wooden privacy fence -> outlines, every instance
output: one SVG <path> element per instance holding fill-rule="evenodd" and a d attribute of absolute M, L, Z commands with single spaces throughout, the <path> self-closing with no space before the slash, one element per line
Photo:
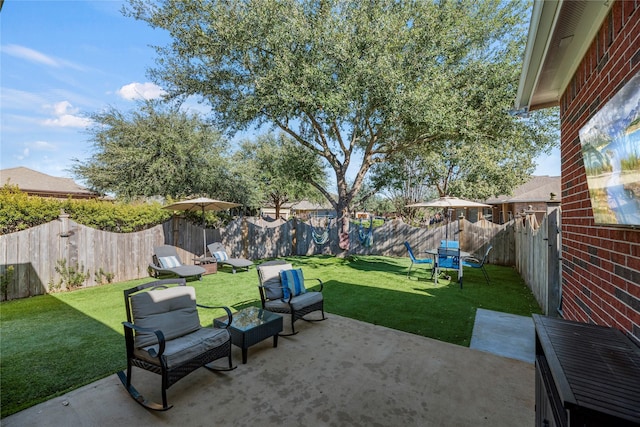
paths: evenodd
<path fill-rule="evenodd" d="M 117 282 L 147 277 L 154 246 L 164 244 L 175 245 L 184 263 L 191 264 L 203 253 L 204 237 L 207 243 L 221 241 L 231 255 L 255 260 L 296 255 L 335 254 L 343 253 L 338 246 L 338 231 L 335 219 L 328 224 L 329 239 L 325 244 L 316 243 L 313 233 L 320 234 L 325 230 L 325 225 L 315 228 L 309 224 L 298 220 L 268 222 L 254 218 L 238 218 L 221 229 L 204 229 L 179 217 L 147 230 L 133 233 L 114 233 L 101 231 L 78 224 L 63 215 L 58 220 L 23 231 L 0 236 L 0 273 L 2 281 L 2 301 L 44 294 L 55 290 L 62 277 L 56 268 L 62 260 L 69 267 L 88 273 L 88 277 L 80 286 L 94 286 L 104 282 L 105 277 L 97 272 L 113 275 L 113 281 Z M 543 255 L 518 253 L 518 247 L 542 253 L 547 248 L 529 243 L 526 238 L 534 234 L 514 221 L 501 225 L 482 220 L 474 223 L 462 219 L 448 224 L 440 224 L 426 228 L 413 227 L 398 220 L 388 221 L 383 226 L 375 228 L 367 239 L 368 228 L 351 223 L 349 254 L 407 257 L 404 241 L 408 241 L 416 253 L 438 247 L 442 239 L 459 240 L 462 249 L 481 256 L 490 243 L 494 248 L 489 257 L 489 263 L 503 265 L 517 265 L 528 285 L 534 287 L 528 282 L 540 280 L 542 265 L 532 261 L 541 259 Z"/>
<path fill-rule="evenodd" d="M 560 306 L 561 294 L 560 278 L 561 274 L 561 257 L 560 216 L 559 203 L 549 202 L 547 213 L 541 223 L 537 223 L 536 216 L 530 213 L 521 218 L 515 220 L 515 244 L 517 248 L 515 264 L 517 270 L 534 295 L 546 315 L 555 316 Z"/>

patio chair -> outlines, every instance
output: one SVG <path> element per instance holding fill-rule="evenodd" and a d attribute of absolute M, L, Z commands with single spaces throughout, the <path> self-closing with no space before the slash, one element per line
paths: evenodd
<path fill-rule="evenodd" d="M 407 273 L 407 278 L 410 278 L 410 273 L 414 264 L 419 265 L 431 265 L 433 262 L 432 258 L 423 258 L 419 259 L 415 257 L 414 253 L 410 245 L 406 240 L 404 244 L 408 252 L 411 262 L 411 264 Z"/>
<path fill-rule="evenodd" d="M 323 307 L 323 297 L 322 293 L 323 283 L 320 279 L 316 279 L 320 285 L 320 289 L 316 291 L 307 290 L 304 283 L 304 278 L 301 269 L 293 269 L 292 265 L 281 260 L 276 260 L 263 263 L 257 266 L 260 296 L 263 309 L 282 314 L 289 314 L 291 318 L 291 334 L 279 334 L 285 336 L 296 334 L 294 322 L 299 319 L 307 321 L 318 321 L 326 319 Z M 321 311 L 321 319 L 306 319 L 306 315 L 316 311 Z"/>
<path fill-rule="evenodd" d="M 456 270 L 459 276 L 460 260 L 460 249 L 458 248 L 453 249 L 444 247 L 440 247 L 438 250 L 438 257 L 436 269 L 435 274 L 438 276 L 441 272 L 441 270 Z M 458 281 L 460 282 L 460 286 L 462 289 L 462 277 L 458 277 Z M 449 279 L 450 281 L 450 276 L 447 276 Z"/>
<path fill-rule="evenodd" d="M 207 245 L 207 247 L 212 257 L 216 259 L 217 263 L 221 265 L 228 265 L 232 267 L 232 273 L 235 274 L 237 269 L 245 267 L 248 272 L 249 267 L 253 265 L 253 262 L 247 259 L 243 258 L 238 258 L 230 257 L 223 244 L 219 242 L 214 242 L 214 243 Z"/>
<path fill-rule="evenodd" d="M 232 314 L 229 308 L 207 306 L 196 304 L 195 288 L 185 285 L 186 281 L 183 277 L 155 281 L 124 290 L 127 321 L 123 322 L 127 357 L 127 372 L 119 371 L 118 376 L 133 399 L 148 409 L 164 411 L 173 407 L 167 404 L 166 390 L 183 377 L 201 367 L 214 371 L 233 369 L 231 350 L 231 336 L 227 329 L 232 321 Z M 145 399 L 132 385 L 132 370 L 133 366 L 161 375 L 162 405 Z M 207 308 L 221 308 L 225 310 L 229 319 L 224 328 L 202 327 L 198 313 L 198 307 Z M 215 368 L 207 365 L 226 356 L 228 360 L 228 368 Z"/>
<path fill-rule="evenodd" d="M 154 247 L 153 263 L 149 264 L 149 271 L 152 276 L 156 278 L 169 277 L 175 277 L 175 276 L 183 278 L 192 277 L 197 277 L 200 281 L 203 275 L 206 271 L 203 267 L 192 265 L 185 265 L 181 260 L 174 246 L 166 245 L 162 245 Z"/>
<path fill-rule="evenodd" d="M 492 249 L 492 245 L 489 245 L 487 248 L 485 253 L 481 260 L 474 257 L 468 257 L 463 260 L 463 267 L 477 268 L 481 269 L 487 283 L 490 284 L 489 276 L 484 266 L 487 261 L 489 253 Z"/>

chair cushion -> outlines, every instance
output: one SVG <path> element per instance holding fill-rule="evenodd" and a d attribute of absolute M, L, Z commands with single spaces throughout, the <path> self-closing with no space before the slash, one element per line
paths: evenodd
<path fill-rule="evenodd" d="M 196 331 L 171 340 L 167 340 L 165 346 L 165 350 L 162 356 L 167 367 L 171 368 L 192 360 L 199 355 L 211 349 L 219 347 L 230 339 L 230 335 L 226 329 L 222 329 L 206 327 L 207 328 L 201 328 Z M 158 352 L 158 344 L 142 347 L 134 350 L 135 356 L 154 364 L 159 364 L 158 359 L 150 356 L 148 352 L 151 348 Z"/>
<path fill-rule="evenodd" d="M 258 268 L 258 272 L 261 285 L 265 287 L 266 298 L 270 300 L 283 298 L 283 293 L 280 272 L 284 270 L 288 270 L 292 269 L 292 264 L 276 264 L 278 265 L 260 266 Z"/>
<path fill-rule="evenodd" d="M 228 254 L 224 251 L 216 251 L 211 254 L 215 257 L 218 262 L 225 261 L 229 259 L 229 258 Z"/>
<path fill-rule="evenodd" d="M 303 273 L 301 269 L 290 269 L 280 271 L 280 276 L 282 285 L 283 297 L 284 299 L 288 299 L 291 293 L 294 297 L 306 292 L 304 284 L 304 278 Z"/>
<path fill-rule="evenodd" d="M 313 291 L 308 291 L 308 292 L 292 298 L 290 303 L 294 310 L 299 310 L 305 307 L 307 307 L 323 300 L 323 295 L 321 292 Z M 265 309 L 280 312 L 290 312 L 290 308 L 289 303 L 280 299 L 265 302 Z"/>
<path fill-rule="evenodd" d="M 174 268 L 180 266 L 181 264 L 179 260 L 176 256 L 166 256 L 162 257 L 158 257 L 158 260 L 162 268 L 167 269 Z"/>
<path fill-rule="evenodd" d="M 137 293 L 131 296 L 131 306 L 134 324 L 137 326 L 157 330 L 161 330 L 167 341 L 193 332 L 201 328 L 200 322 L 196 306 L 195 289 L 190 286 L 177 286 L 170 288 Z M 137 332 L 135 338 L 135 347 L 142 347 L 157 344 L 157 336 L 151 332 Z"/>
<path fill-rule="evenodd" d="M 441 240 L 441 244 L 440 245 L 441 247 L 452 248 L 456 249 L 459 248 L 459 242 L 454 240 L 454 241 L 445 240 Z"/>

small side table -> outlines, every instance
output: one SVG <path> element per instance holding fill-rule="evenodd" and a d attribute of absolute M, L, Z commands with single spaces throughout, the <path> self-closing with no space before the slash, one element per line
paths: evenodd
<path fill-rule="evenodd" d="M 242 349 L 242 363 L 246 365 L 248 348 L 270 337 L 273 337 L 273 348 L 277 347 L 278 339 L 278 335 L 283 329 L 283 320 L 281 315 L 256 307 L 249 307 L 232 314 L 232 323 L 228 329 L 231 335 L 232 343 Z M 214 326 L 219 327 L 223 327 L 227 324 L 228 315 L 214 320 Z"/>
<path fill-rule="evenodd" d="M 194 264 L 202 267 L 205 269 L 205 273 L 203 275 L 213 274 L 217 274 L 217 263 L 216 258 L 212 257 L 206 257 L 202 258 L 194 258 Z"/>

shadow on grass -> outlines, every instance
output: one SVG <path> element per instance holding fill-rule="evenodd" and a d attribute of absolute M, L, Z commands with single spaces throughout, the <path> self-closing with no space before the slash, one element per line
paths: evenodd
<path fill-rule="evenodd" d="M 0 380 L 2 417 L 6 416 L 104 377 L 125 367 L 126 357 L 123 334 L 115 330 L 113 325 L 106 324 L 51 295 L 44 295 L 22 300 L 2 303 L 1 321 L 2 327 Z"/>

